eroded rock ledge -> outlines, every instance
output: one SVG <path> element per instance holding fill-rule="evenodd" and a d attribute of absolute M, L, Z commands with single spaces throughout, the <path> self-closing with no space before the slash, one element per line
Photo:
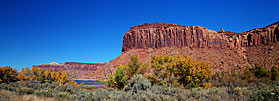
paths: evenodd
<path fill-rule="evenodd" d="M 240 33 L 228 32 L 222 31 L 218 32 L 208 29 L 204 27 L 196 26 L 183 26 L 174 24 L 162 23 L 146 23 L 142 25 L 138 25 L 133 27 L 124 35 L 122 52 L 125 52 L 131 49 L 141 49 L 152 48 L 171 47 L 175 46 L 180 47 L 205 48 L 209 48 L 213 47 L 220 48 L 229 48 L 231 49 L 245 47 L 260 45 L 265 45 L 279 41 L 279 22 L 270 25 L 262 28 L 257 28 L 246 32 Z"/>

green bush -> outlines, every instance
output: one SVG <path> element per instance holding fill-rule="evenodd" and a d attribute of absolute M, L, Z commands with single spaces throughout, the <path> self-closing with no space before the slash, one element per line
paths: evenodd
<path fill-rule="evenodd" d="M 125 86 L 123 90 L 123 91 L 127 92 L 130 91 L 134 93 L 137 93 L 139 91 L 144 91 L 150 88 L 151 88 L 151 83 L 145 78 L 141 75 L 136 75 L 129 81 L 128 85 Z"/>
<path fill-rule="evenodd" d="M 128 79 L 126 75 L 126 67 L 125 67 L 121 65 L 116 69 L 115 73 L 114 71 L 114 76 L 113 78 L 111 74 L 108 80 L 108 83 L 110 87 L 113 87 L 121 90 L 125 85 L 125 84 Z"/>
<path fill-rule="evenodd" d="M 69 99 L 71 95 L 70 93 L 66 92 L 58 92 L 54 95 L 56 95 L 56 97 L 60 98 L 64 98 Z"/>
<path fill-rule="evenodd" d="M 128 60 L 128 65 L 126 66 L 127 68 L 127 73 L 126 73 L 128 78 L 130 79 L 131 78 L 135 75 L 140 74 L 144 75 L 144 72 L 145 74 L 147 68 L 147 64 L 144 64 L 139 61 L 138 56 L 131 56 L 129 62 Z"/>
<path fill-rule="evenodd" d="M 16 89 L 16 93 L 20 95 L 27 94 L 33 94 L 34 92 L 34 90 L 30 88 L 23 87 L 21 88 Z"/>
<path fill-rule="evenodd" d="M 98 89 L 100 90 L 96 90 L 94 94 L 93 99 L 97 101 L 101 101 L 109 99 L 109 96 L 111 92 L 106 89 L 101 89 L 103 90 Z"/>
<path fill-rule="evenodd" d="M 259 88 L 255 87 L 253 89 L 253 96 L 252 94 L 251 99 L 256 100 L 261 100 L 274 101 L 278 101 L 279 99 L 279 82 L 272 82 L 274 83 L 270 86 L 271 85 L 264 85 L 264 87 L 263 88 Z"/>
<path fill-rule="evenodd" d="M 271 72 L 271 80 L 278 80 L 279 76 L 279 74 L 278 69 L 277 69 L 274 67 L 272 67 Z"/>
<path fill-rule="evenodd" d="M 255 72 L 254 72 L 256 77 L 261 78 L 268 77 L 268 73 L 266 69 L 260 66 L 256 65 L 255 68 Z"/>
<path fill-rule="evenodd" d="M 52 93 L 53 95 L 53 90 L 51 89 L 45 89 L 41 90 L 35 90 L 35 93 L 34 94 L 38 96 L 51 97 L 53 97 Z"/>

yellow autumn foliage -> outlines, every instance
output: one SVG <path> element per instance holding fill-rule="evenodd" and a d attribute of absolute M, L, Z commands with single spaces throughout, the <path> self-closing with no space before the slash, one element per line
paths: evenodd
<path fill-rule="evenodd" d="M 181 84 L 185 86 L 183 87 L 189 88 L 198 87 L 202 86 L 203 82 L 209 77 L 211 73 L 209 64 L 205 62 L 201 61 L 199 61 L 199 62 L 194 59 L 193 59 L 187 55 L 184 56 L 180 55 L 176 57 L 172 56 L 164 55 L 160 55 L 158 56 L 154 56 L 151 62 L 151 66 L 153 69 L 153 76 L 149 76 L 149 78 L 152 82 L 153 83 L 160 84 L 160 82 L 164 83 L 164 85 L 171 86 L 174 80 L 176 80 Z"/>

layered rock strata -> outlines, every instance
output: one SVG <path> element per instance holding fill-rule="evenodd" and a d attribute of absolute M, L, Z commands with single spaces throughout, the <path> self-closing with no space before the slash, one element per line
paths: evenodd
<path fill-rule="evenodd" d="M 143 49 L 152 48 L 171 47 L 175 46 L 176 47 L 181 47 L 204 48 L 210 48 L 214 47 L 221 48 L 231 48 L 229 49 L 237 48 L 253 46 L 260 45 L 265 45 L 279 41 L 279 21 L 273 24 L 266 27 L 254 29 L 246 32 L 240 33 L 227 32 L 223 31 L 218 32 L 211 30 L 204 27 L 196 26 L 182 26 L 174 24 L 160 23 L 146 23 L 142 25 L 138 25 L 133 27 L 124 35 L 123 42 L 122 52 L 125 52 L 131 49 Z"/>
<path fill-rule="evenodd" d="M 48 70 L 58 72 L 58 71 L 65 72 L 69 73 L 69 76 L 74 79 L 104 79 L 106 78 L 103 66 L 107 64 L 105 63 L 87 63 L 69 62 L 64 62 L 66 63 L 59 64 L 55 63 L 47 64 L 36 65 L 32 67 L 34 67 L 43 68 L 41 69 Z"/>

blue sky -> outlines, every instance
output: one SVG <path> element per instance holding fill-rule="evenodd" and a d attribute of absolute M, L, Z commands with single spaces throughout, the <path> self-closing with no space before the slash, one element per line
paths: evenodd
<path fill-rule="evenodd" d="M 115 0 L 111 1 L 107 0 L 0 0 L 0 66 L 11 66 L 19 70 L 25 67 L 30 67 L 33 65 L 46 64 L 52 62 L 64 63 L 65 62 L 83 62 L 88 63 L 103 62 L 107 62 L 115 58 L 121 54 L 123 35 L 133 26 L 145 23 L 162 22 L 191 26 L 202 26 L 212 30 L 218 31 L 222 28 L 227 31 L 240 32 L 246 31 L 254 28 L 263 27 L 278 21 L 279 15 L 278 0 L 266 0 L 262 1 L 252 0 L 221 0 L 197 1 L 193 0 L 189 1 L 185 0 L 178 1 L 172 0 L 167 1 L 161 0 L 156 1 L 150 0 Z"/>

